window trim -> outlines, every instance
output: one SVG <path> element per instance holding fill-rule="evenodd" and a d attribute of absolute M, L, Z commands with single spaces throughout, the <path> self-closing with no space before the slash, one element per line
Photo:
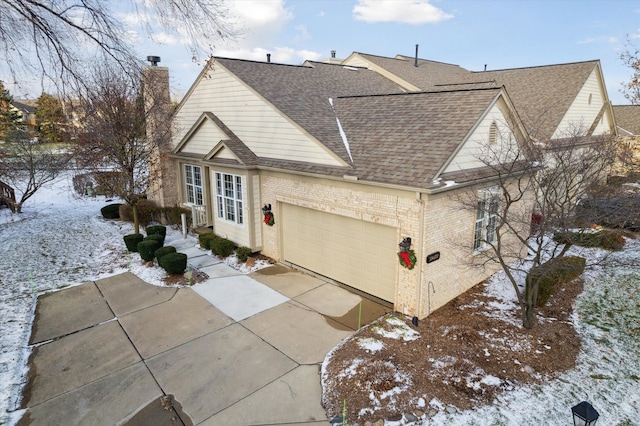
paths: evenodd
<path fill-rule="evenodd" d="M 491 243 L 497 242 L 497 235 L 496 230 L 499 218 L 497 212 L 500 205 L 500 193 L 498 185 L 478 190 L 478 197 L 475 212 L 473 250 L 474 255 L 491 247 Z M 492 239 L 489 235 L 493 235 Z"/>
<path fill-rule="evenodd" d="M 204 205 L 204 191 L 202 170 L 201 166 L 190 164 L 184 164 L 183 167 L 184 187 L 185 193 L 185 204 L 190 205 L 195 205 L 200 206 Z M 197 182 L 199 179 L 199 185 Z"/>
<path fill-rule="evenodd" d="M 216 215 L 217 219 L 239 226 L 244 226 L 245 222 L 244 200 L 242 176 L 221 172 L 215 172 L 216 202 Z"/>

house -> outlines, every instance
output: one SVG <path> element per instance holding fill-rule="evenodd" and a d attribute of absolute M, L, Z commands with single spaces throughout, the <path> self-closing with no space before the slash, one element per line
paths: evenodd
<path fill-rule="evenodd" d="M 35 110 L 36 110 L 36 102 L 32 100 L 24 100 L 18 101 L 14 100 L 11 104 L 12 109 L 16 112 L 19 117 L 18 121 L 20 125 L 24 127 L 30 137 L 33 137 L 38 128 Z"/>
<path fill-rule="evenodd" d="M 492 274 L 498 267 L 472 268 L 483 241 L 497 226 L 491 210 L 492 177 L 476 153 L 485 144 L 503 144 L 497 133 L 524 144 L 538 109 L 543 107 L 544 125 L 538 125 L 537 140 L 550 141 L 576 120 L 586 124 L 591 134 L 610 131 L 613 121 L 598 61 L 509 72 L 473 73 L 455 65 L 402 57 L 390 58 L 354 53 L 340 64 L 307 61 L 300 66 L 222 58 L 214 58 L 196 80 L 175 112 L 172 145 L 164 166 L 176 178 L 163 181 L 161 195 L 153 195 L 165 205 L 191 206 L 201 213 L 202 225 L 210 226 L 216 234 L 285 263 L 319 274 L 394 304 L 394 310 L 422 318 Z M 410 270 L 397 252 L 400 242 L 409 243 L 416 262 Z M 461 209 L 458 199 L 466 193 L 478 198 L 478 211 Z M 554 79 L 561 75 L 567 78 L 556 89 Z M 268 212 L 275 221 L 264 220 Z"/>
<path fill-rule="evenodd" d="M 614 105 L 613 109 L 616 121 L 618 136 L 623 149 L 623 154 L 620 162 L 617 164 L 614 172 L 617 174 L 626 174 L 630 172 L 638 172 L 640 165 L 640 105 Z"/>

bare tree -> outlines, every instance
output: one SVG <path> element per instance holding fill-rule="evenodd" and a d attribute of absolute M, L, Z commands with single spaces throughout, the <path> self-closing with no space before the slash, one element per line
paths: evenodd
<path fill-rule="evenodd" d="M 146 138 L 146 129 L 150 122 L 170 123 L 170 106 L 167 99 L 160 96 L 156 103 L 153 96 L 143 96 L 143 88 L 145 84 L 152 85 L 156 82 L 144 82 L 139 79 L 132 80 L 127 72 L 122 72 L 117 66 L 96 68 L 94 82 L 85 92 L 83 102 L 85 128 L 76 145 L 76 161 L 81 169 L 97 175 L 107 175 L 108 179 L 102 179 L 100 183 L 107 191 L 120 197 L 132 207 L 134 219 L 135 233 L 139 233 L 139 224 L 137 207 L 139 200 L 145 198 L 154 184 L 155 174 L 149 173 L 162 147 L 169 139 L 169 126 L 156 126 L 156 133 L 153 138 Z"/>
<path fill-rule="evenodd" d="M 129 43 L 131 39 L 124 24 L 123 14 L 128 13 L 150 35 L 155 31 L 160 30 L 188 41 L 194 58 L 200 56 L 206 48 L 210 53 L 216 41 L 233 35 L 231 16 L 225 5 L 225 0 L 146 0 L 142 2 L 134 0 L 55 0 L 0 0 L 0 51 L 13 79 L 17 82 L 26 75 L 40 76 L 58 85 L 59 91 L 68 85 L 82 84 L 87 81 L 83 65 L 102 57 L 111 62 L 119 64 L 123 70 L 131 70 L 134 64 L 138 64 L 137 54 Z"/>
<path fill-rule="evenodd" d="M 617 146 L 613 137 L 606 136 L 587 138 L 578 126 L 565 138 L 549 144 L 525 144 L 506 135 L 500 138 L 502 143 L 484 145 L 479 157 L 493 178 L 492 184 L 461 200 L 463 208 L 476 212 L 476 228 L 474 244 L 477 264 L 481 266 L 498 263 L 511 283 L 518 298 L 524 327 L 531 328 L 535 325 L 536 307 L 539 281 L 530 275 L 523 289 L 523 279 L 530 270 L 565 255 L 575 239 L 576 223 L 575 209 L 580 200 L 591 190 L 602 184 L 617 153 Z M 567 237 L 554 240 L 553 235 Z M 579 232 L 590 232 L 584 228 Z"/>
<path fill-rule="evenodd" d="M 626 66 L 630 67 L 632 74 L 629 81 L 622 83 L 623 88 L 621 90 L 627 100 L 634 105 L 640 105 L 640 51 L 628 38 L 626 45 L 626 50 L 620 54 L 620 58 Z"/>
<path fill-rule="evenodd" d="M 16 211 L 20 213 L 25 202 L 30 198 L 44 185 L 52 181 L 67 169 L 72 157 L 72 153 L 52 144 L 39 142 L 29 137 L 27 130 L 20 128 L 14 128 L 5 136 L 4 143 L 0 145 L 0 157 L 2 176 L 2 180 L 13 187 L 19 195 L 16 206 Z"/>

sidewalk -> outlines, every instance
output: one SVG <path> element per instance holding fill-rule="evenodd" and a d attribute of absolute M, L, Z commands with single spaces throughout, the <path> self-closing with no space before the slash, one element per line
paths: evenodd
<path fill-rule="evenodd" d="M 30 361 L 30 380 L 24 391 L 23 407 L 28 408 L 20 424 L 47 425 L 55 424 L 130 425 L 242 425 L 329 424 L 321 404 L 320 366 L 327 352 L 357 328 L 359 307 L 362 302 L 362 325 L 370 322 L 391 309 L 332 284 L 277 264 L 244 276 L 196 247 L 192 237 L 169 243 L 188 255 L 190 264 L 209 275 L 209 279 L 190 288 L 168 288 L 149 285 L 131 273 L 125 273 L 39 297 L 30 341 L 33 351 Z"/>

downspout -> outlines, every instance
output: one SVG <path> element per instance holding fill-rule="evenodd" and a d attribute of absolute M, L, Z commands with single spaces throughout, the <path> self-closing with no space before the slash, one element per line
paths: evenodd
<path fill-rule="evenodd" d="M 421 245 L 417 262 L 419 262 L 420 266 L 418 273 L 418 277 L 416 301 L 416 309 L 415 316 L 420 318 L 422 301 L 421 301 L 423 269 L 425 266 L 421 261 L 423 252 L 424 244 L 425 207 L 425 203 L 422 197 L 422 193 L 418 192 L 416 194 L 416 199 L 420 204 L 420 221 L 419 240 Z M 428 288 L 427 290 L 427 294 L 429 297 Z"/>

